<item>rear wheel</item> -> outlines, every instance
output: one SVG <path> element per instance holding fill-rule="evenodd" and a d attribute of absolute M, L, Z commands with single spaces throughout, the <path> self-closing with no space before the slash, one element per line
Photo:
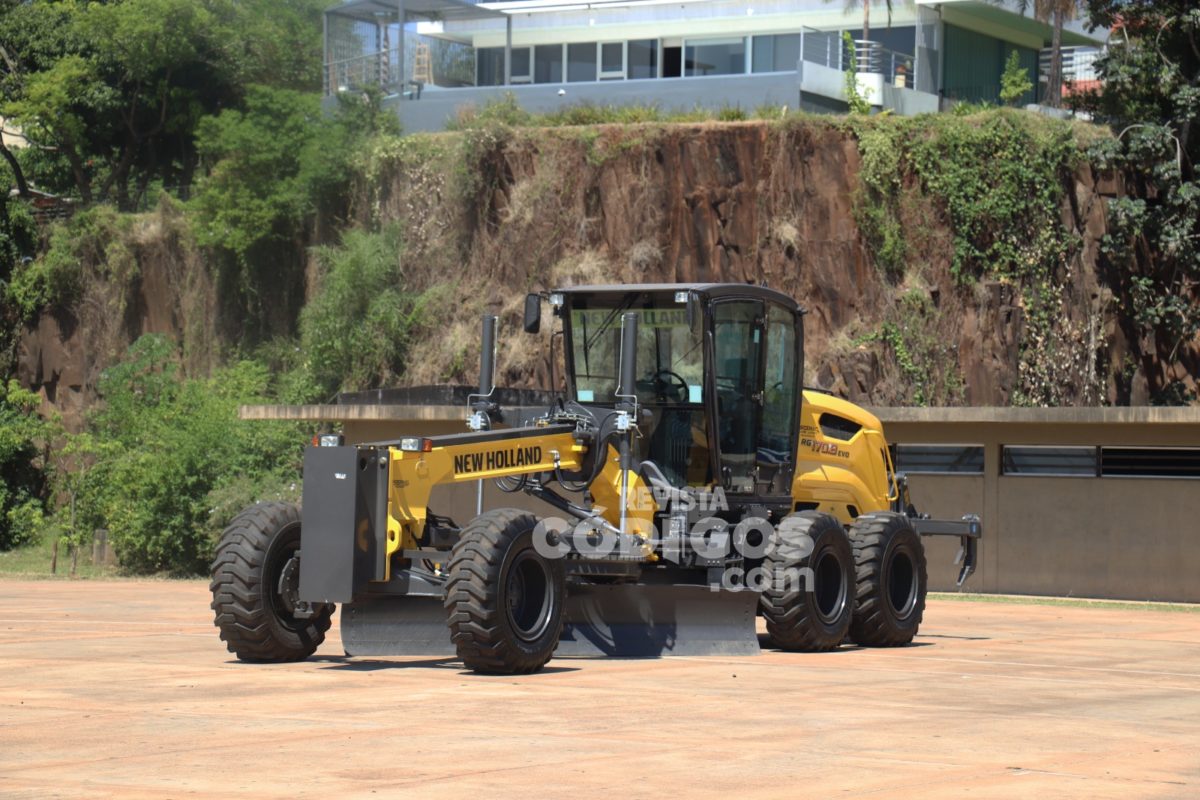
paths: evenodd
<path fill-rule="evenodd" d="M 514 509 L 498 509 L 482 514 L 464 527 L 449 561 L 445 604 L 452 641 L 467 667 L 477 672 L 499 674 L 531 673 L 540 669 L 551 659 L 562 630 L 565 572 L 561 559 L 548 559 L 533 547 L 533 533 L 538 521 L 534 515 Z"/>
<path fill-rule="evenodd" d="M 215 623 L 230 652 L 245 661 L 278 662 L 302 660 L 317 650 L 330 626 L 334 605 L 328 604 L 312 607 L 312 616 L 304 616 L 298 599 L 300 542 L 300 510 L 296 505 L 287 503 L 260 503 L 241 512 L 223 533 L 218 545 L 212 568 L 211 592 Z"/>
<path fill-rule="evenodd" d="M 855 643 L 866 646 L 897 646 L 911 643 L 923 618 L 927 587 L 927 568 L 922 542 L 908 518 L 901 514 L 881 512 L 860 517 L 850 531 L 856 565 L 856 601 L 850 636 Z"/>
<path fill-rule="evenodd" d="M 763 561 L 767 584 L 761 595 L 760 606 L 772 644 L 784 650 L 815 652 L 836 649 L 844 639 L 850 623 L 853 606 L 853 563 L 850 542 L 841 524 L 830 515 L 807 511 L 786 516 L 775 529 L 773 548 Z"/>

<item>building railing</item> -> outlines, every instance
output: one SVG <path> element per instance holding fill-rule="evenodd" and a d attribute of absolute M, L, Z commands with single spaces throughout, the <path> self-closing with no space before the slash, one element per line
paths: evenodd
<path fill-rule="evenodd" d="M 821 31 L 806 29 L 802 32 L 800 60 L 846 72 L 853 66 L 856 72 L 882 74 L 886 82 L 902 88 L 912 88 L 914 69 L 914 57 L 910 54 L 903 53 L 884 48 L 879 42 L 868 40 L 858 40 L 854 42 L 854 56 L 852 60 L 841 31 Z"/>
<path fill-rule="evenodd" d="M 399 89 L 400 72 L 399 68 L 400 48 L 391 49 L 338 60 L 328 60 L 325 65 L 324 74 L 324 91 L 326 95 L 373 86 L 378 86 L 393 93 Z"/>
<path fill-rule="evenodd" d="M 856 40 L 854 44 L 855 66 L 857 73 L 883 74 L 885 82 L 901 88 L 911 88 L 913 78 L 914 56 L 884 48 L 880 42 L 869 40 Z"/>

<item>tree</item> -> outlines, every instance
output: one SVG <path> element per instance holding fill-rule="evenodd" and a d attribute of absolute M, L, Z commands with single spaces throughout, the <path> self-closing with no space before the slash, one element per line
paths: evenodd
<path fill-rule="evenodd" d="M 263 365 L 242 361 L 217 370 L 209 378 L 187 379 L 177 369 L 178 353 L 173 343 L 161 336 L 145 335 L 130 347 L 124 360 L 104 371 L 98 387 L 104 402 L 90 415 L 88 432 L 70 437 L 70 449 L 84 466 L 68 479 L 75 498 L 79 530 L 108 529 L 124 569 L 137 573 L 167 571 L 176 574 L 202 574 L 210 563 L 213 538 L 237 510 L 257 500 L 292 498 L 306 437 L 295 423 L 241 424 L 237 418 L 238 404 L 266 400 L 269 377 Z"/>
<path fill-rule="evenodd" d="M 1129 340 L 1146 342 L 1145 362 L 1172 363 L 1184 348 L 1200 349 L 1200 184 L 1195 169 L 1200 160 L 1200 50 L 1200 7 L 1190 0 L 1086 0 L 1090 25 L 1113 28 L 1107 51 L 1096 63 L 1102 82 L 1099 90 L 1082 95 L 1075 105 L 1111 123 L 1116 137 L 1098 142 L 1091 155 L 1098 165 L 1125 173 L 1127 194 L 1110 202 L 1110 231 L 1102 246 L 1117 269 L 1118 287 L 1133 310 L 1140 330 L 1127 330 Z M 1147 370 L 1152 394 L 1167 397 L 1179 394 L 1162 376 Z"/>
<path fill-rule="evenodd" d="M 1000 100 L 1007 105 L 1013 105 L 1019 101 L 1021 97 L 1031 90 L 1033 86 L 1027 70 L 1020 65 L 1020 57 L 1018 51 L 1012 50 L 1006 64 L 1005 69 L 1001 77 Z"/>
<path fill-rule="evenodd" d="M 871 0 L 845 0 L 845 8 L 846 12 L 853 10 L 856 6 L 861 6 L 863 14 L 862 40 L 870 40 L 870 12 Z M 892 0 L 885 0 L 888 20 L 888 26 L 890 27 L 894 4 Z M 826 2 L 831 2 L 834 0 L 826 0 Z"/>
<path fill-rule="evenodd" d="M 1081 0 L 1017 0 L 1017 5 L 1022 14 L 1026 13 L 1032 3 L 1034 18 L 1052 25 L 1051 56 L 1050 71 L 1047 78 L 1047 89 L 1044 98 L 1045 104 L 1056 108 L 1061 105 L 1062 95 L 1062 33 L 1065 23 L 1076 18 L 1080 9 Z"/>
<path fill-rule="evenodd" d="M 40 402 L 39 396 L 20 387 L 14 379 L 5 384 L 0 382 L 0 491 L 0 550 L 6 550 L 31 541 L 41 528 L 49 486 L 46 464 L 49 441 L 53 434 L 52 425 L 35 414 Z"/>
<path fill-rule="evenodd" d="M 107 2 L 56 2 L 44 0 L 16 3 L 0 2 L 0 115 L 13 119 L 39 148 L 35 177 L 48 191 L 74 191 L 83 201 L 115 200 L 124 208 L 136 206 L 155 181 L 167 186 L 189 185 L 197 160 L 194 136 L 200 118 L 240 105 L 250 84 L 261 83 L 301 90 L 316 90 L 320 77 L 320 0 L 111 0 Z"/>

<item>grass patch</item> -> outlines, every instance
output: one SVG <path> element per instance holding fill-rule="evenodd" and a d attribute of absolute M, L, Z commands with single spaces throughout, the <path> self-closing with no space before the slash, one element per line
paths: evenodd
<path fill-rule="evenodd" d="M 121 577 L 120 569 L 115 566 L 92 565 L 90 545 L 80 549 L 75 576 L 71 576 L 71 563 L 72 557 L 65 538 L 59 542 L 57 569 L 55 573 L 51 572 L 54 543 L 59 537 L 45 534 L 40 541 L 9 551 L 0 552 L 0 579 L 12 578 L 65 579 L 115 579 Z"/>
<path fill-rule="evenodd" d="M 1037 596 L 1001 595 L 974 593 L 961 593 L 929 592 L 929 599 L 962 602 L 975 602 L 1020 605 L 1057 606 L 1117 610 L 1158 611 L 1182 613 L 1200 613 L 1200 604 L 1171 603 L 1147 601 L 1131 601 L 1076 598 L 1060 598 Z"/>

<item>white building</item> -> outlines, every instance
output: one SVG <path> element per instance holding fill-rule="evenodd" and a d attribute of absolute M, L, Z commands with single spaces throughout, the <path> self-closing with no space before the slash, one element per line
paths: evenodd
<path fill-rule="evenodd" d="M 996 101 L 1005 60 L 1015 50 L 1033 78 L 1051 34 L 1049 26 L 1019 12 L 1013 0 L 919 0 L 896 3 L 889 22 L 885 4 L 871 5 L 868 38 L 862 37 L 862 8 L 847 10 L 842 0 L 590 0 L 519 0 L 479 3 L 468 0 L 347 0 L 326 12 L 325 69 L 327 95 L 379 83 L 390 93 L 407 130 L 440 129 L 461 105 L 480 105 L 509 91 L 529 111 L 547 111 L 572 103 L 657 105 L 666 109 L 740 107 L 748 112 L 765 105 L 835 111 L 845 110 L 845 70 L 855 70 L 860 88 L 874 105 L 904 113 L 934 111 L 953 100 Z M 1088 33 L 1077 20 L 1064 30 L 1063 45 L 1088 47 L 1103 44 L 1107 31 Z M 843 46 L 843 31 L 857 41 L 855 64 Z"/>

